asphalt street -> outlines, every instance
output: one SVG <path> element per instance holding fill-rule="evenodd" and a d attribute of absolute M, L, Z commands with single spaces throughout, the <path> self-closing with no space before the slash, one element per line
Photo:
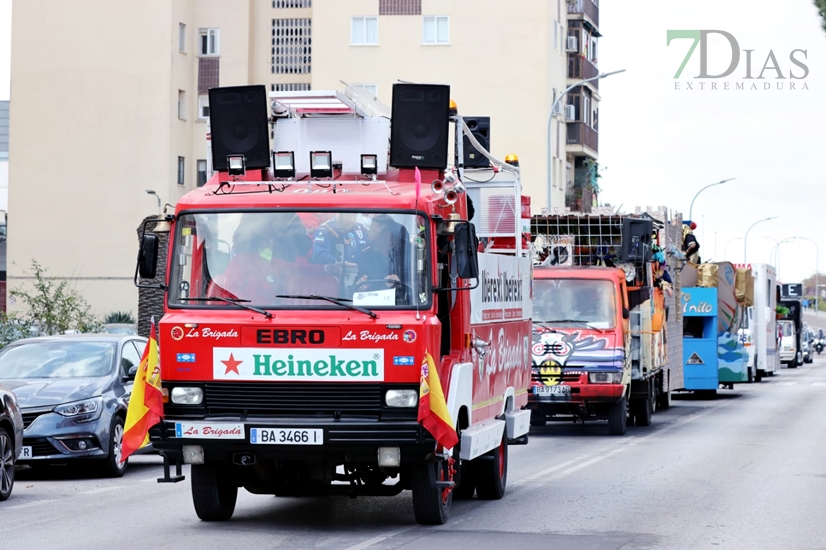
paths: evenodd
<path fill-rule="evenodd" d="M 156 484 L 161 468 L 158 456 L 134 456 L 128 474 L 120 480 L 102 479 L 59 468 L 20 472 L 12 497 L 0 506 L 0 547 L 12 549 L 115 548 L 187 548 L 237 550 L 281 548 L 390 549 L 471 548 L 478 550 L 512 548 L 621 549 L 826 549 L 826 354 L 797 369 L 786 369 L 758 384 L 738 384 L 734 390 L 719 390 L 717 399 L 699 400 L 690 395 L 677 396 L 670 410 L 657 412 L 652 427 L 629 427 L 626 437 L 608 437 L 606 423 L 553 423 L 543 428 L 532 428 L 529 445 L 511 448 L 508 490 L 503 500 L 454 502 L 453 517 L 445 527 L 422 527 L 415 524 L 409 492 L 393 498 L 324 498 L 290 499 L 253 495 L 241 490 L 233 521 L 221 524 L 200 522 L 192 509 L 189 480 L 176 484 Z"/>

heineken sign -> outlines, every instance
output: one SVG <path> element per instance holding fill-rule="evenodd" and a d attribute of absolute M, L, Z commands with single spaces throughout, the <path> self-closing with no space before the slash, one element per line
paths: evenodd
<path fill-rule="evenodd" d="M 343 349 L 279 348 L 275 349 L 259 348 L 223 348 L 215 347 L 213 351 L 213 380 L 269 381 L 384 381 L 384 349 Z"/>

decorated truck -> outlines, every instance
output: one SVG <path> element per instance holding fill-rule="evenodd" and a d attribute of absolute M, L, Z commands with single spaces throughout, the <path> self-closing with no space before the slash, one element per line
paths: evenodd
<path fill-rule="evenodd" d="M 191 490 L 195 511 L 201 520 L 230 520 L 239 490 L 279 496 L 328 495 L 395 495 L 411 489 L 414 515 L 421 524 L 439 524 L 447 521 L 453 498 L 499 499 L 506 493 L 509 444 L 527 444 L 530 375 L 531 257 L 521 225 L 519 168 L 486 152 L 451 106 L 448 86 L 396 84 L 393 91 L 392 125 L 384 109 L 349 91 L 267 92 L 262 85 L 210 89 L 211 158 L 215 173 L 205 185 L 182 196 L 172 214 L 144 225 L 135 283 L 165 291 L 165 311 L 158 328 L 165 416 L 150 432 L 151 442 L 164 458 L 164 482 L 182 481 L 182 464 L 191 464 Z M 464 135 L 491 163 L 473 169 L 472 179 L 491 182 L 482 189 L 464 183 Z M 165 271 L 156 275 L 159 225 L 170 233 Z M 455 165 L 447 167 L 449 121 L 456 129 Z M 468 221 L 469 194 L 476 193 L 473 224 Z M 480 251 L 479 239 L 497 244 Z"/>
<path fill-rule="evenodd" d="M 777 291 L 778 285 L 776 267 L 766 264 L 758 263 L 750 264 L 734 264 L 737 269 L 747 269 L 751 271 L 754 279 L 753 288 L 754 288 L 753 305 L 748 307 L 740 333 L 749 354 L 748 364 L 751 369 L 754 382 L 760 382 L 764 376 L 772 376 L 780 370 L 779 342 L 776 307 L 778 300 Z"/>
<path fill-rule="evenodd" d="M 740 329 L 746 324 L 747 307 L 753 305 L 754 287 L 753 278 L 750 269 L 736 269 L 730 262 L 716 262 L 697 265 L 688 263 L 682 270 L 683 348 L 685 390 L 706 395 L 715 395 L 720 386 L 732 388 L 735 383 L 754 381 L 754 373 L 748 361 L 747 340 Z"/>
<path fill-rule="evenodd" d="M 532 349 L 533 366 L 532 387 L 529 400 L 532 426 L 542 426 L 550 419 L 596 420 L 607 419 L 610 435 L 624 435 L 629 420 L 640 427 L 650 425 L 655 408 L 669 408 L 671 389 L 682 387 L 682 362 L 679 264 L 682 235 L 680 216 L 672 216 L 664 207 L 619 216 L 609 209 L 604 211 L 533 216 L 530 226 L 538 263 L 534 270 L 534 306 Z"/>

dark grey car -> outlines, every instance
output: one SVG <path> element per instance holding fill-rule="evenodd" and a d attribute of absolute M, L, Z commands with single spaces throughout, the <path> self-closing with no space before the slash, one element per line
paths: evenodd
<path fill-rule="evenodd" d="M 0 385 L 0 502 L 8 499 L 13 489 L 15 466 L 17 455 L 22 447 L 23 431 L 23 421 L 14 392 Z"/>
<path fill-rule="evenodd" d="M 122 476 L 128 464 L 120 462 L 126 411 L 134 377 L 133 367 L 137 367 L 146 342 L 146 338 L 124 335 L 94 334 L 90 335 L 64 335 L 33 338 L 17 341 L 0 350 L 0 383 L 13 390 L 17 397 L 24 423 L 23 445 L 17 460 L 21 464 L 62 463 L 82 459 L 99 461 L 102 473 L 116 477 Z"/>

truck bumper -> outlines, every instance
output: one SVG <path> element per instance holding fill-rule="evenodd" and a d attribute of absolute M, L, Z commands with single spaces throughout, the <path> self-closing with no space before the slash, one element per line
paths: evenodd
<path fill-rule="evenodd" d="M 309 421 L 305 419 L 265 419 L 241 422 L 237 419 L 183 420 L 166 419 L 150 430 L 150 440 L 156 449 L 173 460 L 187 462 L 184 452 L 184 446 L 197 446 L 202 449 L 206 460 L 234 460 L 237 455 L 253 455 L 256 461 L 285 460 L 320 461 L 377 462 L 379 447 L 398 447 L 401 452 L 401 463 L 419 462 L 435 449 L 435 439 L 416 421 L 361 421 L 357 420 L 339 421 Z M 315 444 L 253 443 L 252 429 L 263 430 L 321 430 L 321 443 Z M 211 425 L 240 426 L 240 434 L 231 439 L 186 434 L 186 427 Z"/>
<path fill-rule="evenodd" d="M 580 384 L 571 386 L 571 395 L 538 395 L 533 392 L 529 394 L 529 408 L 534 411 L 540 411 L 547 415 L 562 414 L 587 415 L 597 409 L 606 409 L 611 405 L 619 401 L 624 394 L 625 386 L 621 384 Z"/>

